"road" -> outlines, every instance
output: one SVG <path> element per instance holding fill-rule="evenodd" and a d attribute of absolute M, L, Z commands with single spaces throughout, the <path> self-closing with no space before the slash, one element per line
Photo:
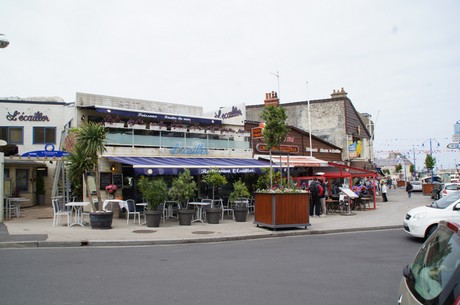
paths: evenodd
<path fill-rule="evenodd" d="M 105 248 L 56 248 L 6 249 L 0 250 L 1 261 L 0 288 L 1 304 L 108 304 L 112 305 L 141 304 L 225 304 L 277 305 L 282 304 L 336 305 L 341 304 L 367 305 L 372 304 L 396 304 L 397 293 L 403 267 L 411 261 L 416 251 L 421 245 L 421 241 L 410 238 L 402 230 L 394 230 L 290 237 L 221 243 L 141 247 Z"/>

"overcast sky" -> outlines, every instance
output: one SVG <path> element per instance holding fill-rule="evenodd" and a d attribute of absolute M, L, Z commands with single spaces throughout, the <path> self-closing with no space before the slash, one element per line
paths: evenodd
<path fill-rule="evenodd" d="M 1 0 L 0 5 L 0 30 L 11 43 L 8 47 L 0 50 L 0 97 L 59 96 L 67 102 L 74 102 L 76 92 L 81 92 L 203 106 L 204 111 L 242 103 L 249 105 L 262 103 L 266 92 L 278 91 L 282 103 L 329 98 L 334 89 L 345 88 L 357 111 L 371 114 L 376 124 L 375 147 L 377 157 L 385 157 L 390 150 L 410 154 L 411 161 L 415 151 L 417 168 L 422 165 L 431 140 L 438 167 L 453 168 L 455 162 L 460 164 L 460 150 L 447 150 L 446 145 L 451 142 L 455 122 L 460 120 L 460 1 L 456 0 L 316 0 L 259 0 L 223 1 L 213 0 L 162 1 L 112 0 Z"/>

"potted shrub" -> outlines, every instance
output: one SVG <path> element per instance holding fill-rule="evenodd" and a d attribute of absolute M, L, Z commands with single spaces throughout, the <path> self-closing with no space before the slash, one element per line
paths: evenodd
<path fill-rule="evenodd" d="M 147 178 L 146 176 L 141 176 L 138 182 L 138 188 L 147 202 L 148 204 L 148 208 L 145 212 L 147 225 L 149 227 L 159 227 L 162 213 L 162 211 L 158 209 L 161 204 L 167 199 L 168 193 L 167 185 L 162 178 L 154 179 Z"/>
<path fill-rule="evenodd" d="M 187 204 L 189 198 L 193 197 L 197 189 L 196 184 L 188 169 L 187 169 L 178 176 L 178 177 L 173 180 L 171 188 L 169 192 L 171 197 L 179 202 L 182 208 L 178 210 L 179 225 L 191 225 L 192 220 L 194 212 L 194 210 L 185 208 Z"/>
<path fill-rule="evenodd" d="M 128 126 L 134 129 L 146 129 L 146 123 L 140 118 L 132 118 L 128 120 Z"/>
<path fill-rule="evenodd" d="M 234 213 L 235 221 L 240 222 L 245 222 L 247 217 L 248 211 L 248 206 L 243 203 L 243 199 L 249 200 L 250 194 L 246 185 L 240 180 L 237 180 L 233 185 L 234 191 L 229 195 L 229 200 L 234 203 L 234 209 L 233 207 Z"/>
<path fill-rule="evenodd" d="M 202 181 L 212 186 L 212 198 L 213 202 L 211 203 L 211 207 L 206 210 L 206 217 L 208 223 L 218 224 L 220 219 L 221 213 L 221 208 L 214 208 L 215 191 L 214 193 L 215 188 L 226 184 L 227 182 L 226 178 L 219 172 L 217 168 L 210 168 L 209 173 L 204 176 Z"/>
<path fill-rule="evenodd" d="M 108 115 L 103 118 L 104 126 L 110 127 L 123 128 L 124 126 L 124 121 L 119 118 L 121 117 L 118 116 Z"/>

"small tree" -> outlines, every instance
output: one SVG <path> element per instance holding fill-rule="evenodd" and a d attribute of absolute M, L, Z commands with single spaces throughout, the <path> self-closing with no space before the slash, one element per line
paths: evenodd
<path fill-rule="evenodd" d="M 280 172 L 274 172 L 273 169 L 266 169 L 264 168 L 260 171 L 262 171 L 262 173 L 259 177 L 256 183 L 256 189 L 265 189 L 270 188 L 271 182 L 270 177 L 272 177 L 272 181 L 273 181 L 275 185 L 278 184 L 282 184 L 286 182 L 286 178 L 282 178 Z"/>
<path fill-rule="evenodd" d="M 402 169 L 402 165 L 401 164 L 397 164 L 395 167 L 395 169 L 396 173 L 400 173 Z"/>
<path fill-rule="evenodd" d="M 197 188 L 196 184 L 188 169 L 187 169 L 178 176 L 178 177 L 173 180 L 172 185 L 170 192 L 171 197 L 177 200 L 184 206 L 186 205 L 188 199 L 194 196 L 195 192 L 196 192 Z"/>
<path fill-rule="evenodd" d="M 239 180 L 232 184 L 234 189 L 229 198 L 232 202 L 239 202 L 236 200 L 238 200 L 245 197 L 247 198 L 251 196 L 246 185 L 240 180 Z"/>
<path fill-rule="evenodd" d="M 218 168 L 210 168 L 208 174 L 204 175 L 203 179 L 203 183 L 204 182 L 212 186 L 212 199 L 214 200 L 215 197 L 214 192 L 214 188 L 217 187 L 224 185 L 227 183 L 227 179 L 218 171 Z"/>
<path fill-rule="evenodd" d="M 431 170 L 431 182 L 433 182 L 433 170 L 435 167 L 436 163 L 436 159 L 431 156 L 433 155 L 427 154 L 425 160 L 425 166 L 430 172 Z"/>
<path fill-rule="evenodd" d="M 281 143 L 285 140 L 288 134 L 289 130 L 285 122 L 287 118 L 286 110 L 282 107 L 277 107 L 273 105 L 264 108 L 261 116 L 265 123 L 265 126 L 262 131 L 264 141 L 267 146 L 269 150 L 270 158 L 270 169 L 272 169 L 272 152 L 273 148 L 279 147 Z M 273 185 L 272 175 L 272 171 L 270 171 L 270 189 Z"/>

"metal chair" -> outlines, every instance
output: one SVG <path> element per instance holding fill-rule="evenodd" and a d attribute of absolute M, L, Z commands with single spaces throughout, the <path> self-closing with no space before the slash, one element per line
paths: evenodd
<path fill-rule="evenodd" d="M 129 224 L 129 221 L 130 215 L 134 215 L 133 222 L 137 221 L 136 220 L 136 215 L 138 218 L 138 223 L 140 226 L 140 212 L 136 211 L 135 201 L 132 199 L 128 199 L 127 201 L 126 199 L 127 205 L 126 215 L 127 217 L 127 224 Z"/>
<path fill-rule="evenodd" d="M 234 212 L 233 208 L 230 207 L 229 198 L 227 197 L 223 197 L 222 200 L 222 219 L 224 219 L 224 215 L 226 212 L 229 216 L 231 212 L 232 218 L 233 220 L 234 218 Z"/>
<path fill-rule="evenodd" d="M 209 204 L 202 206 L 202 215 L 203 219 L 206 219 L 206 209 L 210 208 L 212 206 L 213 200 L 211 199 L 202 199 L 201 202 L 209 203 Z"/>
<path fill-rule="evenodd" d="M 59 200 L 58 199 L 54 199 L 52 200 L 53 214 L 53 227 L 59 224 L 60 224 L 61 218 L 63 215 L 67 216 L 67 226 L 70 226 L 70 222 L 71 212 L 72 211 L 62 210 L 59 204 Z"/>

